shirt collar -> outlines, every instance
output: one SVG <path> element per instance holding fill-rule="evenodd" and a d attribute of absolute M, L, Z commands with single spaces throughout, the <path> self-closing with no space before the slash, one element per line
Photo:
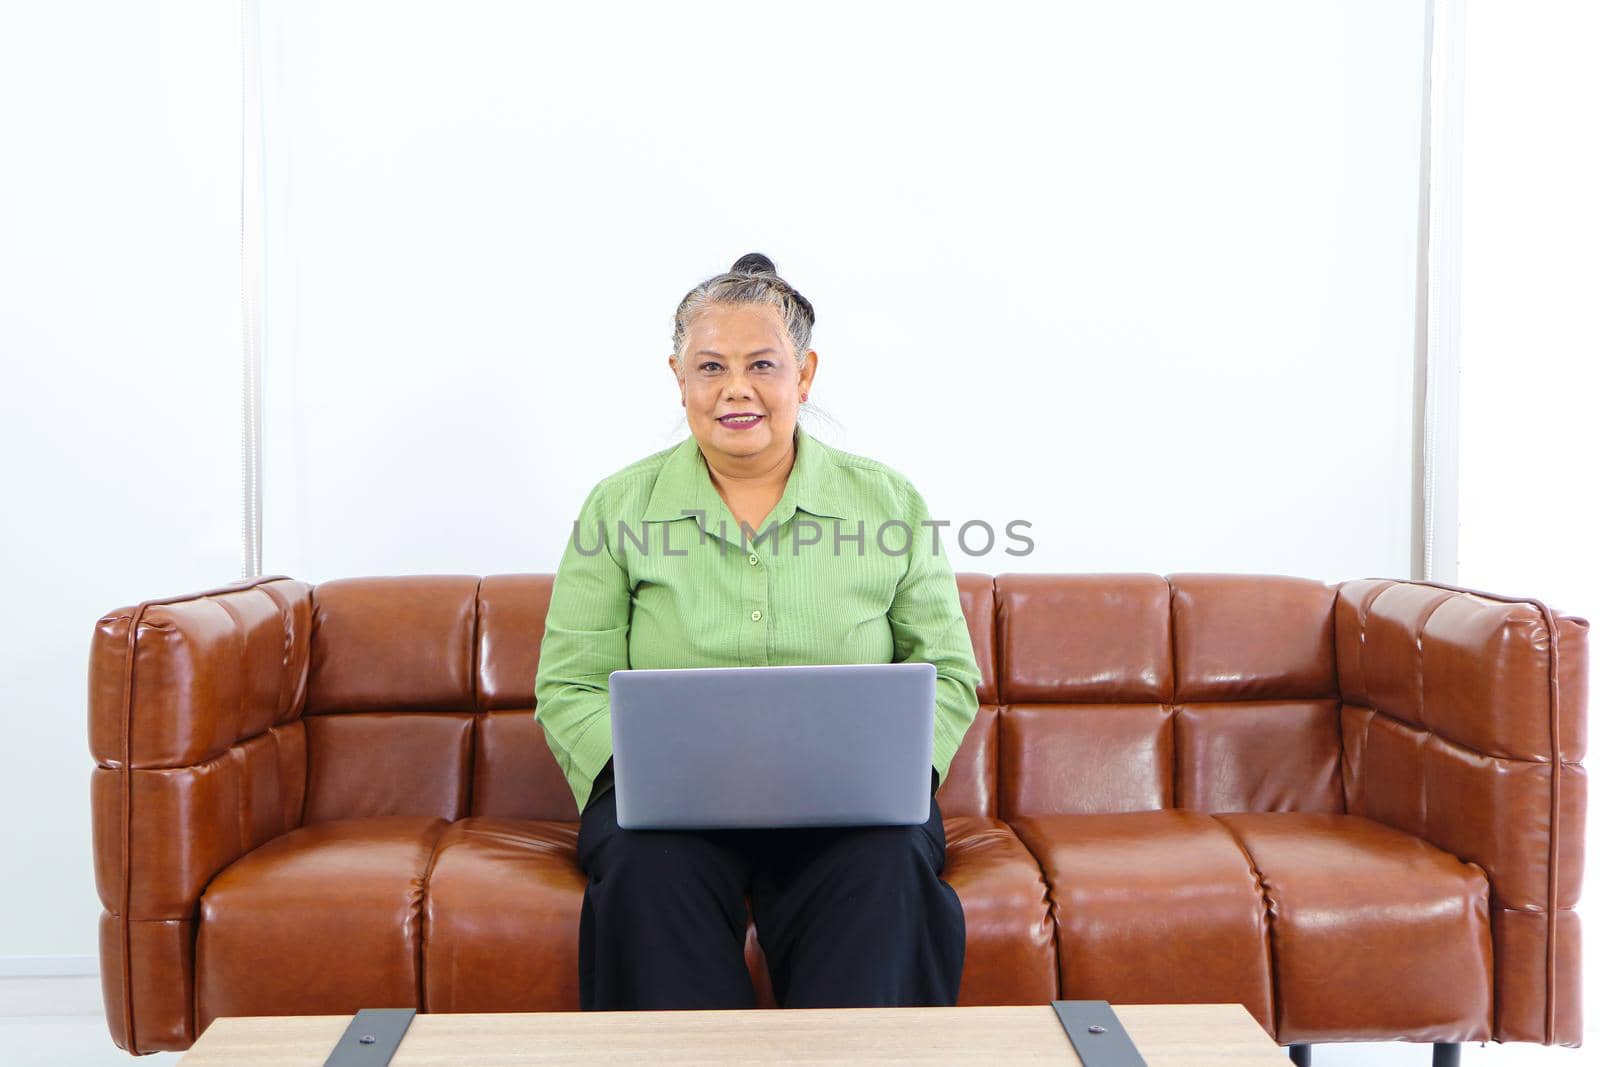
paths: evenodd
<path fill-rule="evenodd" d="M 689 517 L 685 512 L 700 512 L 702 529 L 723 517 L 731 531 L 737 533 L 736 524 L 714 485 L 696 438 L 692 435 L 671 451 L 658 474 L 643 515 L 643 521 L 669 521 Z M 763 524 L 783 525 L 798 509 L 814 516 L 844 519 L 844 509 L 835 488 L 838 476 L 829 447 L 796 425 L 794 438 L 795 458 L 782 496 Z"/>

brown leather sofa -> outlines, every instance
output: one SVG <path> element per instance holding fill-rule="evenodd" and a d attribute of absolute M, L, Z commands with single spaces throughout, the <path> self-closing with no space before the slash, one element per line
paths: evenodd
<path fill-rule="evenodd" d="M 946 879 L 962 897 L 969 931 L 961 1003 L 1045 1003 L 1056 997 L 1135 1002 L 1242 1002 L 1280 1043 L 1371 1040 L 1580 1042 L 1578 901 L 1582 867 L 1587 623 L 1531 602 L 1412 582 L 1202 574 L 961 575 L 959 583 L 983 677 L 980 712 L 939 792 L 948 838 Z M 334 1013 L 405 1005 L 436 1013 L 577 1009 L 577 924 L 585 877 L 575 863 L 577 810 L 534 719 L 533 688 L 550 575 L 368 577 L 311 584 L 277 576 L 112 611 L 97 622 L 88 677 L 93 821 L 105 1006 L 113 1040 L 128 1051 L 183 1050 L 218 1016 Z M 746 951 L 764 1005 L 773 1001 L 753 928 Z"/>

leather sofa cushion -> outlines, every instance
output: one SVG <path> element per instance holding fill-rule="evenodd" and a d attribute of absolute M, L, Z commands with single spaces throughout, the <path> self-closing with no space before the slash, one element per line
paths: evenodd
<path fill-rule="evenodd" d="M 476 816 L 452 823 L 417 817 L 386 816 L 321 823 L 298 829 L 242 858 L 220 874 L 202 899 L 199 950 L 201 1028 L 220 1014 L 332 1014 L 364 1007 L 417 1005 L 426 1011 L 473 1012 L 575 1010 L 577 1006 L 577 931 L 586 877 L 576 864 L 577 823 Z M 946 878 L 961 898 L 968 929 L 960 1004 L 1045 1003 L 1057 994 L 1054 934 L 1039 866 L 1007 825 L 989 817 L 957 816 L 946 820 Z M 775 1006 L 753 923 L 747 931 L 746 957 L 761 1006 Z M 348 947 L 330 954 L 331 943 Z"/>
<path fill-rule="evenodd" d="M 1341 714 L 1337 700 L 1252 700 L 1180 704 L 1173 715 L 1175 770 L 1175 807 L 1211 812 L 1314 811 L 1340 813 L 1346 811 L 1341 776 Z"/>
<path fill-rule="evenodd" d="M 999 777 L 998 708 L 990 704 L 981 704 L 937 791 L 938 806 L 947 823 L 953 816 L 977 816 L 992 818 L 998 815 L 996 800 Z"/>
<path fill-rule="evenodd" d="M 571 788 L 560 769 L 531 708 L 523 710 L 500 710 L 484 712 L 477 717 L 472 765 L 471 814 L 523 819 L 577 822 L 579 815 Z"/>
<path fill-rule="evenodd" d="M 1359 816 L 1301 812 L 1209 814 L 1180 810 L 1135 813 L 1032 816 L 1013 821 L 1019 837 L 1042 861 L 1057 927 L 1061 996 L 1129 1003 L 1239 1001 L 1282 1043 L 1336 1040 L 1487 1040 L 1492 1022 L 1489 893 L 1484 872 L 1415 837 Z"/>
<path fill-rule="evenodd" d="M 469 712 L 477 709 L 474 655 L 480 578 L 462 575 L 407 575 L 337 579 L 316 584 L 313 599 L 313 638 L 308 670 L 305 714 L 396 709 Z"/>
<path fill-rule="evenodd" d="M 946 817 L 946 865 L 941 877 L 954 888 L 962 903 L 966 930 L 966 953 L 957 1003 L 964 1005 L 1042 1004 L 1056 998 L 1055 932 L 1049 912 L 1046 886 L 1037 862 L 1007 824 L 996 819 L 967 816 Z"/>
<path fill-rule="evenodd" d="M 1269 1032 L 1274 1031 L 1266 906 L 1249 860 L 1227 829 L 1208 814 L 1172 809 L 1112 814 L 1027 816 L 1012 821 L 1015 831 L 1043 866 L 1057 928 L 1060 996 L 1065 999 L 1102 999 L 1117 1003 L 1242 1003 Z"/>
<path fill-rule="evenodd" d="M 1174 756 L 1173 708 L 1162 704 L 1034 704 L 1001 706 L 999 718 L 1000 765 L 1004 770 L 998 785 L 999 816 L 1010 821 L 1022 816 L 1109 814 L 1173 808 Z"/>
<path fill-rule="evenodd" d="M 1177 702 L 1336 698 L 1334 643 L 1334 587 L 1312 579 L 1270 575 L 1181 573 L 1167 576 L 1172 593 L 1172 638 Z"/>
<path fill-rule="evenodd" d="M 426 887 L 423 959 L 424 1011 L 449 1012 L 553 1011 L 578 1009 L 578 931 L 582 897 L 587 879 L 576 863 L 578 823 L 473 816 L 452 824 L 441 838 Z"/>
<path fill-rule="evenodd" d="M 466 1012 L 575 1010 L 578 1006 L 576 935 L 586 877 L 576 864 L 577 824 L 475 816 L 452 825 L 442 839 L 426 886 L 424 964 L 425 1010 Z M 1053 998 L 1056 986 L 1053 938 L 1039 867 L 1009 828 L 998 820 L 963 816 L 946 819 L 946 867 L 943 875 L 962 899 L 968 938 L 960 1003 L 1041 1003 Z M 763 954 L 752 922 L 747 927 L 745 954 L 760 1007 L 775 1007 Z"/>
<path fill-rule="evenodd" d="M 1240 842 L 1260 874 L 1269 909 L 1278 995 L 1278 1039 L 1282 1042 L 1407 1039 L 1458 1042 L 1487 1040 L 1491 1035 L 1492 960 L 1488 885 L 1484 872 L 1415 837 L 1359 816 L 1304 813 L 1242 813 L 1216 816 Z"/>
<path fill-rule="evenodd" d="M 423 886 L 434 845 L 449 824 L 443 819 L 420 816 L 378 816 L 302 826 L 270 841 L 232 863 L 211 882 L 200 899 L 196 954 L 196 1033 L 220 1016 L 353 1013 L 363 1007 L 416 1007 L 418 1003 Z"/>
<path fill-rule="evenodd" d="M 1111 704 L 1171 702 L 1174 698 L 1171 640 L 1171 590 L 1163 576 L 1142 574 L 1045 575 L 1005 574 L 995 578 L 1000 703 L 1069 702 Z"/>
<path fill-rule="evenodd" d="M 306 824 L 392 814 L 457 819 L 467 814 L 475 715 L 468 713 L 436 713 L 408 711 L 305 715 L 308 754 L 307 789 L 304 818 Z"/>

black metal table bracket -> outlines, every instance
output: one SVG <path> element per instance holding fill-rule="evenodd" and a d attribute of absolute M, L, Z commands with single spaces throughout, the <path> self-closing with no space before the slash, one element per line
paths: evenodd
<path fill-rule="evenodd" d="M 392 1008 L 388 1009 L 359 1009 L 325 1062 L 324 1067 L 387 1067 L 417 1012 L 416 1008 Z"/>
<path fill-rule="evenodd" d="M 1107 1001 L 1085 1000 L 1053 1000 L 1052 1006 L 1084 1067 L 1146 1067 L 1145 1062 Z"/>

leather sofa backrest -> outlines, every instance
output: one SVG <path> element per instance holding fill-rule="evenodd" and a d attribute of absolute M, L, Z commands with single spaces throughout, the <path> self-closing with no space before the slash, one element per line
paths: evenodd
<path fill-rule="evenodd" d="M 576 821 L 573 797 L 534 719 L 533 686 L 553 575 L 485 576 L 402 576 L 332 580 L 315 586 L 313 598 L 313 638 L 305 717 L 308 747 L 306 823 L 380 814 L 435 815 L 452 820 L 478 814 Z"/>
<path fill-rule="evenodd" d="M 1309 579 L 1250 575 L 966 575 L 957 580 L 982 675 L 979 713 L 939 793 L 944 814 L 993 816 L 1134 811 L 1175 806 L 1208 811 L 1345 811 L 1334 643 L 1335 588 Z M 577 814 L 569 790 L 535 723 L 533 684 L 553 576 L 524 574 L 488 576 L 406 576 L 333 580 L 313 589 L 311 653 L 304 713 L 308 759 L 305 822 L 388 813 L 574 820 Z"/>
<path fill-rule="evenodd" d="M 1001 575 L 995 579 L 999 676 L 999 818 L 1066 813 L 1110 813 L 1179 807 L 1203 811 L 1344 811 L 1340 764 L 1339 704 L 1334 664 L 1334 587 L 1309 579 L 1261 575 L 1100 574 L 1092 575 Z"/>

